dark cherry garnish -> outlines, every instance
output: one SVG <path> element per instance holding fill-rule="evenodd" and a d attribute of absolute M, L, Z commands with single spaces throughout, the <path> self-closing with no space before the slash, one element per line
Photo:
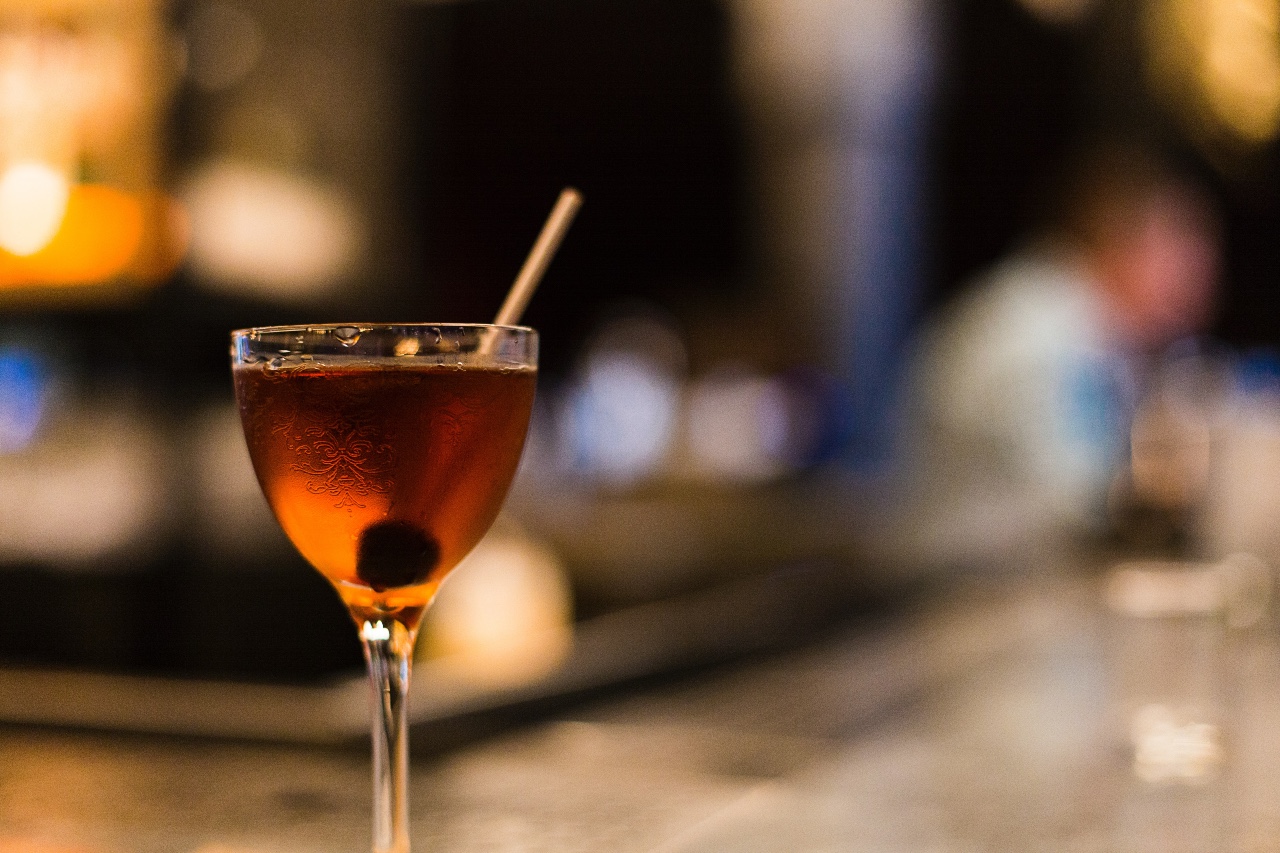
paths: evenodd
<path fill-rule="evenodd" d="M 432 537 L 408 522 L 388 520 L 372 525 L 361 533 L 357 554 L 357 577 L 377 592 L 424 582 L 438 563 L 440 552 L 438 544 Z"/>

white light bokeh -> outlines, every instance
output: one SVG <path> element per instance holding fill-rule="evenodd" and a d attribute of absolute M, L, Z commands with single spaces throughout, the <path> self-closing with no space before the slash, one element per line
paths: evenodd
<path fill-rule="evenodd" d="M 287 301 L 301 301 L 322 294 L 353 270 L 365 242 L 364 226 L 345 197 L 333 189 L 302 176 L 234 161 L 221 161 L 198 172 L 189 183 L 185 195 L 191 227 L 190 262 L 204 285 L 214 289 Z"/>
<path fill-rule="evenodd" d="M 461 681 L 487 686 L 513 686 L 531 681 L 552 671 L 570 650 L 572 639 L 572 595 L 565 567 L 552 550 L 526 537 L 500 533 L 489 534 L 452 574 L 428 612 L 421 649 L 424 655 L 440 659 Z"/>
<path fill-rule="evenodd" d="M 0 542 L 0 563 L 36 562 L 46 566 L 77 570 L 117 566 L 113 560 L 127 553 L 131 561 L 144 560 L 173 516 L 166 481 L 167 454 L 161 436 L 142 418 L 120 413 L 95 413 L 96 417 L 79 424 L 70 417 L 45 440 L 33 444 L 25 453 L 0 457 Z"/>
<path fill-rule="evenodd" d="M 1162 704 L 1152 703 L 1135 710 L 1130 722 L 1130 733 L 1135 749 L 1133 770 L 1145 782 L 1170 782 L 1205 783 L 1219 774 L 1224 760 L 1220 729 L 1217 725 L 1197 720 L 1182 720 L 1174 709 Z"/>
<path fill-rule="evenodd" d="M 694 385 L 689 394 L 687 437 L 690 453 L 698 471 L 712 479 L 745 482 L 766 480 L 778 476 L 788 470 L 786 462 L 792 442 L 790 402 L 785 388 L 779 380 L 743 370 L 725 369 L 714 372 Z"/>
<path fill-rule="evenodd" d="M 63 173 L 47 164 L 35 161 L 22 161 L 10 165 L 0 176 L 0 247 L 16 255 L 25 256 L 33 254 L 46 246 L 56 234 L 65 216 L 70 190 L 69 181 Z"/>

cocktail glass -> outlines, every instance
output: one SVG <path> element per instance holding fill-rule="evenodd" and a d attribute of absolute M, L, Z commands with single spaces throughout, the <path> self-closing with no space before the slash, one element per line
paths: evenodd
<path fill-rule="evenodd" d="M 478 542 L 498 513 L 516 469 L 525 439 L 535 391 L 538 339 L 532 328 L 494 325 L 350 324 L 245 329 L 232 333 L 232 371 L 245 436 L 258 480 L 275 516 L 295 547 L 336 589 L 357 625 L 367 661 L 373 696 L 373 853 L 408 853 L 406 702 L 413 645 L 422 616 L 445 577 Z"/>

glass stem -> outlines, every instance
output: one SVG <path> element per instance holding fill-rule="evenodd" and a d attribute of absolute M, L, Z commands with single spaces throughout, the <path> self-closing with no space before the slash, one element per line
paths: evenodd
<path fill-rule="evenodd" d="M 373 712 L 372 726 L 373 804 L 373 853 L 409 853 L 407 799 L 408 765 L 407 694 L 409 685 L 414 632 L 393 619 L 371 622 L 366 620 L 361 627 L 361 635 L 372 688 Z"/>

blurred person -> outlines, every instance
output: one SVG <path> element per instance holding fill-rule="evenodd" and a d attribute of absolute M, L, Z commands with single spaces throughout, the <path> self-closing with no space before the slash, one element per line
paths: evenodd
<path fill-rule="evenodd" d="M 986 560 L 1055 534 L 1097 533 L 1104 528 L 1109 488 L 1127 461 L 1132 419 L 1153 368 L 1170 345 L 1201 330 L 1209 316 L 1219 263 L 1217 224 L 1209 203 L 1190 181 L 1143 151 L 1102 145 L 1084 153 L 1066 173 L 1049 225 L 986 274 L 924 327 L 910 371 L 907 402 L 913 418 L 916 499 L 911 541 L 931 558 L 962 563 Z"/>

